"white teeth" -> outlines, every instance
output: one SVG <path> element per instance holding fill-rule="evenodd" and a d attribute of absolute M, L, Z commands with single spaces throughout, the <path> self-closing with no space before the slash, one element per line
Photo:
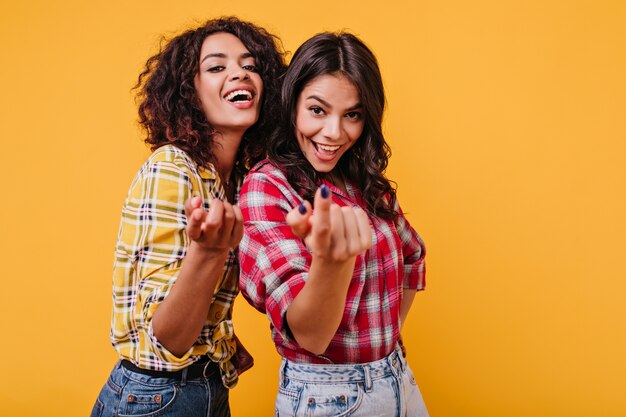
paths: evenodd
<path fill-rule="evenodd" d="M 244 90 L 235 90 L 226 95 L 225 98 L 226 100 L 231 101 L 237 96 L 244 96 L 246 101 L 247 99 L 248 101 L 252 99 L 252 94 L 250 91 Z"/>
<path fill-rule="evenodd" d="M 317 146 L 321 149 L 329 152 L 333 152 L 339 149 L 340 147 L 340 145 L 324 145 L 317 143 Z"/>

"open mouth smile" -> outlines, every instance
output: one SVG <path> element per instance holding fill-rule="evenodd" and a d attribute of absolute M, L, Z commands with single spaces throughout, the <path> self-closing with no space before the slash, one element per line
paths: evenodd
<path fill-rule="evenodd" d="M 230 92 L 225 95 L 224 99 L 232 103 L 247 103 L 253 100 L 255 95 L 253 91 L 242 89 L 238 89 Z"/>
<path fill-rule="evenodd" d="M 310 139 L 309 140 L 313 145 L 317 154 L 325 159 L 329 157 L 334 157 L 342 146 L 343 145 L 334 145 L 318 143 Z"/>

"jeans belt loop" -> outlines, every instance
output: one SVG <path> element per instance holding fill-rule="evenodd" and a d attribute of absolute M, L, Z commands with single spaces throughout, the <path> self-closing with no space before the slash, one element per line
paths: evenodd
<path fill-rule="evenodd" d="M 203 370 L 203 372 L 202 373 L 205 378 L 207 377 L 207 371 L 208 367 L 211 363 L 211 361 L 209 361 L 204 365 Z"/>
<path fill-rule="evenodd" d="M 368 393 L 372 391 L 373 386 L 373 382 L 371 376 L 370 369 L 368 365 L 364 365 L 363 367 L 365 382 L 365 392 Z"/>
<path fill-rule="evenodd" d="M 401 370 L 401 366 L 399 362 L 398 356 L 395 351 L 393 353 L 389 355 L 386 359 L 393 374 L 396 378 L 400 377 Z"/>
<path fill-rule="evenodd" d="M 286 387 L 287 383 L 286 370 L 287 361 L 283 358 L 282 361 L 281 366 L 279 372 L 280 383 L 283 388 Z"/>
<path fill-rule="evenodd" d="M 396 355 L 399 365 L 401 372 L 403 372 L 404 373 L 406 369 L 406 361 L 404 357 L 403 356 L 401 351 L 396 350 L 394 353 Z"/>
<path fill-rule="evenodd" d="M 187 377 L 187 375 L 189 367 L 187 367 L 182 370 L 181 377 L 180 385 L 181 387 L 186 385 Z"/>

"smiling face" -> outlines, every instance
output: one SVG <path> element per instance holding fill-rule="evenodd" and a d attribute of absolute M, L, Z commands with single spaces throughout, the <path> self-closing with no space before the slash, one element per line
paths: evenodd
<path fill-rule="evenodd" d="M 239 39 L 230 33 L 218 32 L 207 37 L 201 47 L 199 72 L 194 79 L 195 88 L 208 121 L 221 134 L 236 132 L 241 134 L 258 120 L 261 107 L 261 100 L 263 89 L 263 82 L 257 71 L 255 59 Z"/>
<path fill-rule="evenodd" d="M 342 74 L 318 76 L 305 85 L 298 98 L 296 106 L 296 122 L 295 135 L 301 150 L 308 161 L 316 171 L 326 173 L 333 170 L 341 157 L 359 139 L 364 127 L 363 110 L 358 91 L 352 82 Z"/>

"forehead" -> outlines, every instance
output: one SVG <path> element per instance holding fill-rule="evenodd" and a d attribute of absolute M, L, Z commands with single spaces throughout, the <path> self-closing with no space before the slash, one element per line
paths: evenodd
<path fill-rule="evenodd" d="M 306 99 L 313 96 L 323 99 L 331 104 L 344 105 L 347 107 L 353 106 L 361 100 L 357 89 L 353 82 L 345 76 L 340 74 L 327 74 L 316 77 L 307 83 L 300 94 L 300 99 Z"/>
<path fill-rule="evenodd" d="M 240 39 L 231 33 L 223 32 L 217 32 L 206 37 L 203 42 L 201 49 L 201 56 L 208 54 L 240 55 L 249 53 L 248 49 L 243 44 Z"/>

